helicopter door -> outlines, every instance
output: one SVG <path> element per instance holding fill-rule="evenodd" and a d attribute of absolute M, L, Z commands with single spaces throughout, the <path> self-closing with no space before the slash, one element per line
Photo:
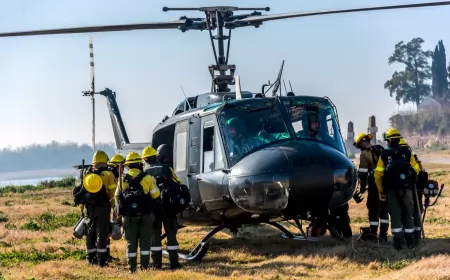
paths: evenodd
<path fill-rule="evenodd" d="M 174 149 L 173 158 L 173 166 L 174 171 L 183 183 L 187 185 L 188 183 L 186 179 L 187 172 L 188 142 L 189 137 L 188 133 L 189 127 L 189 120 L 184 120 L 176 123 L 175 129 L 174 146 L 173 144 Z"/>
<path fill-rule="evenodd" d="M 225 160 L 223 148 L 217 124 L 215 115 L 210 115 L 202 118 L 201 123 L 202 130 L 201 133 L 200 174 L 198 177 L 198 183 L 200 195 L 203 203 L 209 211 L 220 209 L 222 209 L 227 202 L 222 198 L 228 194 L 227 188 L 223 186 L 223 180 L 225 175 L 222 171 L 225 167 Z"/>

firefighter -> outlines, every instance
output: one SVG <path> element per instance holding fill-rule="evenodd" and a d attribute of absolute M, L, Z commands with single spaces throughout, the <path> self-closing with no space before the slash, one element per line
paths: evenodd
<path fill-rule="evenodd" d="M 123 165 L 122 165 L 125 161 L 125 160 L 122 155 L 118 154 L 115 154 L 108 163 L 109 169 L 113 173 L 117 180 L 119 177 L 119 173 L 122 173 L 123 175 Z"/>
<path fill-rule="evenodd" d="M 348 213 L 349 207 L 348 203 L 336 208 L 330 208 L 331 223 L 333 226 L 338 232 L 340 234 L 345 238 L 351 238 L 352 236 L 352 230 L 350 224 L 350 218 Z M 333 237 L 337 237 L 334 232 L 329 231 L 331 232 L 330 233 Z"/>
<path fill-rule="evenodd" d="M 147 146 L 143 151 L 143 157 L 146 164 L 145 172 L 155 177 L 158 185 L 161 188 L 162 196 L 160 207 L 158 207 L 159 213 L 155 213 L 156 221 L 154 224 L 154 230 L 151 243 L 152 259 L 152 267 L 159 269 L 162 267 L 162 253 L 161 232 L 162 224 L 167 237 L 167 243 L 166 247 L 169 255 L 170 269 L 182 268 L 178 261 L 178 253 L 179 245 L 176 237 L 178 225 L 176 214 L 171 213 L 170 205 L 165 204 L 164 196 L 171 184 L 181 184 L 181 180 L 177 177 L 168 163 L 171 159 L 171 148 L 165 144 L 160 145 L 155 154 L 153 148 Z M 153 163 L 152 159 L 157 159 Z"/>
<path fill-rule="evenodd" d="M 154 203 L 160 196 L 160 192 L 153 177 L 143 172 L 142 160 L 139 154 L 131 151 L 127 156 L 124 164 L 128 167 L 128 171 L 119 184 L 116 191 L 116 202 L 119 206 L 118 215 L 124 230 L 125 239 L 127 240 L 127 262 L 130 273 L 135 272 L 137 267 L 137 249 L 139 243 L 140 251 L 140 265 L 142 270 L 149 269 L 150 251 L 150 237 L 152 234 L 152 225 L 154 222 L 154 216 L 152 212 Z"/>
<path fill-rule="evenodd" d="M 406 241 L 407 247 L 414 247 L 416 243 L 414 235 L 415 230 L 413 218 L 413 199 L 412 188 L 420 168 L 409 149 L 399 145 L 401 135 L 397 129 L 389 128 L 383 136 L 389 147 L 383 151 L 380 156 L 375 171 L 375 180 L 379 193 L 380 200 L 385 201 L 387 200 L 389 213 L 391 218 L 391 229 L 393 236 L 394 246 L 397 250 L 401 250 Z"/>
<path fill-rule="evenodd" d="M 116 154 L 109 160 L 107 164 L 108 166 L 108 170 L 111 171 L 116 179 L 116 183 L 119 178 L 119 172 L 123 172 L 122 165 L 125 161 L 121 154 Z M 117 258 L 112 257 L 110 253 L 110 237 L 108 237 L 107 242 L 107 261 L 110 262 L 113 260 L 117 260 Z M 115 188 L 113 192 L 111 189 L 111 193 L 116 191 Z"/>
<path fill-rule="evenodd" d="M 83 205 L 82 210 L 87 231 L 86 236 L 86 243 L 87 259 L 89 264 L 97 264 L 102 267 L 106 265 L 107 259 L 107 241 L 110 230 L 110 218 L 111 210 L 114 206 L 114 193 L 116 185 L 116 181 L 113 173 L 108 170 L 107 165 L 109 158 L 105 152 L 98 150 L 94 155 L 92 161 L 92 167 L 86 170 L 82 184 L 85 190 L 90 193 L 92 198 L 89 202 L 81 203 Z"/>
<path fill-rule="evenodd" d="M 379 145 L 371 145 L 372 136 L 371 134 L 359 133 L 355 139 L 353 144 L 356 148 L 361 150 L 359 167 L 358 171 L 358 175 L 360 182 L 360 195 L 368 191 L 366 206 L 368 210 L 369 228 L 362 228 L 362 234 L 360 239 L 365 240 L 379 240 L 383 242 L 387 242 L 387 237 L 389 225 L 389 217 L 387 203 L 384 201 L 380 201 L 376 184 L 374 178 L 374 171 L 376 167 L 377 161 L 381 153 L 384 148 Z M 377 239 L 378 226 L 379 228 L 379 234 Z"/>
<path fill-rule="evenodd" d="M 414 158 L 419 166 L 420 170 L 415 190 L 417 191 L 413 192 L 414 212 L 414 222 L 415 230 L 414 234 L 416 243 L 420 243 L 422 226 L 421 216 L 423 212 L 423 189 L 427 187 L 428 179 L 428 174 L 422 165 L 416 154 L 413 154 Z M 404 139 L 400 139 L 399 145 L 406 147 L 412 152 L 412 150 Z"/>

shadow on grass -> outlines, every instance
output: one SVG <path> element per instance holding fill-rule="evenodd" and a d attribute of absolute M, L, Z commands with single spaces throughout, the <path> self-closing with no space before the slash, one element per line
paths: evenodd
<path fill-rule="evenodd" d="M 296 257 L 311 258 L 337 258 L 359 264 L 368 265 L 374 261 L 380 262 L 382 266 L 391 269 L 400 269 L 421 258 L 450 252 L 450 239 L 428 239 L 416 248 L 399 251 L 394 250 L 391 242 L 387 244 L 379 244 L 371 242 L 356 241 L 357 236 L 353 236 L 352 240 L 347 243 L 334 239 L 327 235 L 320 241 L 315 242 L 307 241 L 283 239 L 280 231 L 270 226 L 263 225 L 259 226 L 245 227 L 235 236 L 228 239 L 210 239 L 210 250 L 201 262 L 189 263 L 185 266 L 201 269 L 205 268 L 206 273 L 228 277 L 235 271 L 250 274 L 259 269 L 272 269 L 277 270 L 292 266 L 304 266 L 307 270 L 315 269 L 315 266 L 299 259 L 298 263 L 291 259 Z M 281 256 L 287 256 L 286 261 L 275 260 Z M 283 274 L 289 274 L 289 270 L 283 270 Z M 298 272 L 291 275 L 299 277 Z M 213 271 L 207 271 L 213 266 Z M 229 233 L 225 229 L 223 233 Z M 180 234 L 184 233 L 182 228 Z M 269 259 L 274 259 L 271 263 Z"/>

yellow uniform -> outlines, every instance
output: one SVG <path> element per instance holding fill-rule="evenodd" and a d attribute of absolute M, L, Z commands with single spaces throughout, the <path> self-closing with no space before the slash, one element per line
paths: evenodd
<path fill-rule="evenodd" d="M 397 129 L 391 128 L 384 134 L 384 138 L 388 143 L 388 148 L 383 151 L 378 160 L 374 175 L 380 198 L 380 200 L 387 201 L 388 209 L 391 219 L 391 229 L 393 236 L 393 244 L 395 249 L 401 250 L 406 242 L 409 248 L 417 245 L 415 236 L 413 192 L 416 177 L 420 171 L 420 167 L 416 161 L 410 149 L 400 145 L 401 136 Z M 411 167 L 416 174 L 412 174 Z M 385 174 L 388 178 L 384 179 Z"/>

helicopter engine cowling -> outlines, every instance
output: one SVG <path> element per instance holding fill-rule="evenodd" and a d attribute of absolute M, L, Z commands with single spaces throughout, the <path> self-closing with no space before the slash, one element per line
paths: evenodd
<path fill-rule="evenodd" d="M 231 170 L 228 183 L 230 196 L 237 206 L 246 212 L 257 214 L 270 215 L 282 212 L 288 215 L 299 215 L 308 212 L 324 213 L 328 209 L 340 206 L 348 202 L 353 195 L 356 185 L 356 169 L 350 160 L 343 154 L 330 146 L 314 141 L 293 141 L 288 143 L 276 144 L 251 153 L 238 162 Z"/>

